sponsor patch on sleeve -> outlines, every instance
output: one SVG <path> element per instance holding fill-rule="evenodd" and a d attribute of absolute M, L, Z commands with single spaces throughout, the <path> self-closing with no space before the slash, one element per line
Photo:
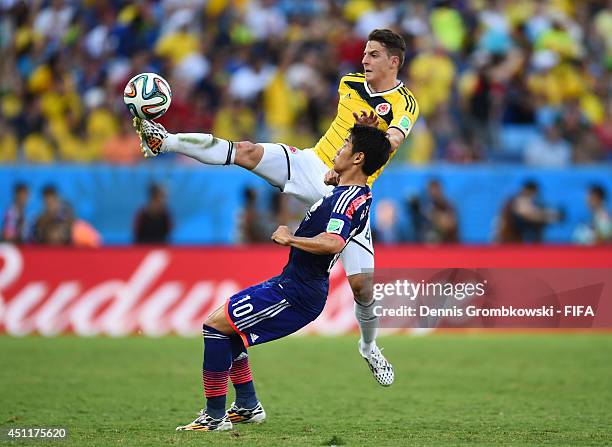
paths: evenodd
<path fill-rule="evenodd" d="M 326 230 L 326 232 L 338 234 L 341 234 L 341 232 L 345 222 L 341 219 L 333 218 L 329 220 Z"/>
<path fill-rule="evenodd" d="M 406 116 L 402 116 L 399 122 L 399 127 L 404 130 L 407 131 L 409 131 L 411 127 L 412 123 L 410 119 Z"/>

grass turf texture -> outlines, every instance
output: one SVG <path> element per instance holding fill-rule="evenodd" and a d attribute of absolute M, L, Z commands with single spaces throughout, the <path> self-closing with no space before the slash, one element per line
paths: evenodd
<path fill-rule="evenodd" d="M 171 445 L 291 446 L 302 445 L 455 445 L 465 443 L 487 445 L 612 445 L 612 338 L 611 334 L 461 335 L 446 334 L 421 337 L 395 336 L 381 338 L 380 342 L 395 365 L 396 383 L 386 390 L 375 383 L 364 361 L 357 354 L 355 337 L 293 337 L 248 350 L 259 396 L 269 416 L 263 425 L 237 425 L 232 433 L 174 432 L 176 425 L 190 422 L 202 405 L 200 375 L 202 339 L 164 338 L 16 338 L 0 337 L 0 426 L 67 426 L 70 432 L 68 441 L 57 441 L 53 445 Z"/>

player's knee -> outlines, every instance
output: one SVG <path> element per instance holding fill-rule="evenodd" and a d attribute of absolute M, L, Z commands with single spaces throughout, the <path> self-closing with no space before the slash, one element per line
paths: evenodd
<path fill-rule="evenodd" d="M 361 273 L 363 274 L 358 274 L 349 276 L 348 279 L 356 301 L 361 304 L 366 305 L 370 304 L 373 298 L 373 274 Z"/>
<path fill-rule="evenodd" d="M 234 144 L 234 146 L 236 153 L 234 162 L 238 165 L 249 169 L 253 169 L 260 162 L 263 155 L 263 146 L 253 143 L 249 141 L 242 141 Z"/>
<path fill-rule="evenodd" d="M 206 326 L 210 327 L 221 332 L 224 332 L 226 324 L 224 313 L 222 308 L 218 308 L 210 314 L 205 320 L 203 324 Z"/>
<path fill-rule="evenodd" d="M 214 329 L 219 329 L 216 327 L 217 323 L 215 319 L 214 314 L 210 314 L 205 320 L 203 324 L 205 326 L 210 327 Z"/>

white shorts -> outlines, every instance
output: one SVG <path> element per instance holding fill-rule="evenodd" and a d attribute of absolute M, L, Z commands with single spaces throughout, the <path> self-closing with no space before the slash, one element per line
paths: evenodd
<path fill-rule="evenodd" d="M 261 162 L 252 170 L 257 174 L 279 188 L 285 193 L 292 195 L 310 207 L 333 189 L 333 186 L 324 184 L 324 174 L 330 170 L 311 148 L 302 150 L 280 144 L 264 144 L 264 155 Z M 374 267 L 374 253 L 371 235 L 370 220 L 369 217 L 365 229 L 354 237 L 344 249 L 341 255 L 341 260 L 347 276 L 367 272 L 371 272 Z"/>

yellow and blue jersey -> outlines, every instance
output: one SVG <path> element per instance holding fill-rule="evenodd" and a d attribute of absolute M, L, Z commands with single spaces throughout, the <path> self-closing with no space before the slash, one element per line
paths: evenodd
<path fill-rule="evenodd" d="M 395 88 L 381 92 L 371 92 L 363 74 L 359 73 L 350 73 L 341 78 L 338 89 L 339 97 L 337 114 L 327 131 L 315 145 L 314 150 L 318 157 L 329 167 L 333 168 L 333 159 L 337 151 L 343 144 L 355 122 L 353 112 L 360 114 L 362 110 L 369 113 L 373 110 L 378 117 L 378 128 L 386 132 L 391 127 L 398 129 L 407 137 L 419 115 L 419 107 L 413 94 L 400 82 Z M 368 185 L 371 185 L 384 169 L 386 164 L 368 178 Z M 395 151 L 390 158 L 394 156 Z"/>

